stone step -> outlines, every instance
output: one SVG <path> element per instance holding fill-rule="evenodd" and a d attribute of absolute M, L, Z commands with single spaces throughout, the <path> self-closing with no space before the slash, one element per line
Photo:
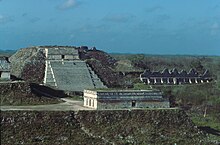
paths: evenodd
<path fill-rule="evenodd" d="M 47 73 L 51 73 L 53 72 L 49 69 L 48 68 Z"/>
<path fill-rule="evenodd" d="M 98 76 L 96 75 L 92 75 L 91 77 L 95 80 L 96 78 L 96 80 L 100 80 Z"/>
<path fill-rule="evenodd" d="M 55 82 L 46 82 L 46 85 L 51 86 L 55 86 Z"/>
<path fill-rule="evenodd" d="M 53 80 L 53 75 L 51 74 L 47 74 L 47 78 L 52 78 Z"/>
<path fill-rule="evenodd" d="M 62 90 L 75 91 L 82 91 L 85 89 L 102 88 L 106 88 L 98 77 L 92 69 L 83 61 L 66 62 L 56 61 L 52 61 L 50 62 L 51 66 L 49 65 L 48 65 L 46 77 L 46 85 L 54 86 L 57 85 L 57 89 L 58 88 Z M 55 76 L 56 79 L 52 78 Z M 51 72 L 51 68 L 52 66 L 52 70 Z"/>
<path fill-rule="evenodd" d="M 107 88 L 103 83 L 98 76 L 92 69 L 90 69 L 92 68 L 87 65 L 89 71 L 93 82 L 95 86 L 95 88 Z"/>
<path fill-rule="evenodd" d="M 47 77 L 46 82 L 54 82 L 56 81 L 52 78 L 48 78 Z"/>

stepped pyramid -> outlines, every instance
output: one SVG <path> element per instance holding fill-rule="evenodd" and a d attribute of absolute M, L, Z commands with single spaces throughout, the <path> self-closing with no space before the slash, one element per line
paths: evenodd
<path fill-rule="evenodd" d="M 46 67 L 45 72 L 44 83 L 45 85 L 54 87 L 61 90 L 68 91 L 83 91 L 84 89 L 105 88 L 107 88 L 91 68 L 83 61 L 79 59 L 78 51 L 74 48 L 65 48 L 61 47 L 63 48 L 45 48 L 46 56 Z"/>

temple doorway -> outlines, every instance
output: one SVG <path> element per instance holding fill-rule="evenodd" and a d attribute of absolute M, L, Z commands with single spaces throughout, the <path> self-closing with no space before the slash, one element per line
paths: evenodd
<path fill-rule="evenodd" d="M 136 107 L 136 101 L 132 101 L 132 107 Z"/>

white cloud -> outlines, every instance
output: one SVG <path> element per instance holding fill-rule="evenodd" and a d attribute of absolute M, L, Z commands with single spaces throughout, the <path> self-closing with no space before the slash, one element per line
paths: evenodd
<path fill-rule="evenodd" d="M 79 2 L 75 0 L 67 0 L 59 6 L 59 9 L 64 10 L 68 9 L 73 8 L 79 5 Z"/>

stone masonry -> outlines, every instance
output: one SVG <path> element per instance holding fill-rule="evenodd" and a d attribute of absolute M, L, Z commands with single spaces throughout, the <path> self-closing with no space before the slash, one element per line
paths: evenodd
<path fill-rule="evenodd" d="M 84 106 L 87 107 L 95 109 L 117 109 L 136 108 L 169 108 L 170 106 L 169 101 L 163 97 L 161 92 L 156 90 L 84 90 Z"/>

